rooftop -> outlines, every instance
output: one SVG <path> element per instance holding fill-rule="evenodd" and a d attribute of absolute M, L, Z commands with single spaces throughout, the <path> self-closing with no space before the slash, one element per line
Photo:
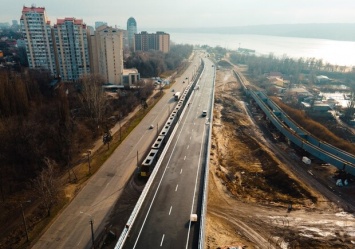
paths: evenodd
<path fill-rule="evenodd" d="M 64 24 L 66 22 L 72 22 L 77 25 L 81 25 L 84 24 L 83 20 L 81 19 L 77 19 L 73 17 L 67 17 L 63 19 L 57 19 L 57 24 Z"/>
<path fill-rule="evenodd" d="M 37 7 L 33 6 L 29 7 L 23 6 L 23 8 L 22 13 L 35 12 L 39 13 L 43 13 L 45 12 L 45 8 L 43 7 Z"/>
<path fill-rule="evenodd" d="M 128 69 L 123 69 L 123 75 L 133 74 L 137 74 L 138 72 L 139 71 L 135 68 L 132 68 Z"/>

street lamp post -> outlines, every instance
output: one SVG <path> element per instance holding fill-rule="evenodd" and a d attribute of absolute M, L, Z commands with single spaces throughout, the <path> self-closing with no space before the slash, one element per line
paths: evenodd
<path fill-rule="evenodd" d="M 92 248 L 95 249 L 95 240 L 94 235 L 93 224 L 93 220 L 91 215 L 83 212 L 81 211 L 80 210 L 80 214 L 85 214 L 89 216 L 90 218 L 89 222 L 91 229 L 91 234 L 92 244 Z"/>
<path fill-rule="evenodd" d="M 92 245 L 94 249 L 95 249 L 95 242 L 94 244 L 95 240 L 94 235 L 93 225 L 93 221 L 91 217 L 90 219 L 91 233 L 92 241 Z"/>

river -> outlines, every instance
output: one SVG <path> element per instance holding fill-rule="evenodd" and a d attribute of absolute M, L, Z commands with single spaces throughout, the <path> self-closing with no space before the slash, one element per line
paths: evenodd
<path fill-rule="evenodd" d="M 267 55 L 271 53 L 278 57 L 281 57 L 285 55 L 292 58 L 311 58 L 322 59 L 324 63 L 328 63 L 341 66 L 355 66 L 355 42 L 349 41 L 340 41 L 321 39 L 305 38 L 283 37 L 274 36 L 256 35 L 219 34 L 201 33 L 170 33 L 170 40 L 175 43 L 179 44 L 208 45 L 213 47 L 220 46 L 228 49 L 235 50 L 240 47 L 255 50 L 257 55 Z"/>

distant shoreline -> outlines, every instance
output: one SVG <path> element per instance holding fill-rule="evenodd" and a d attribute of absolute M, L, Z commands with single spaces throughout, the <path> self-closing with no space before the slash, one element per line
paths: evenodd
<path fill-rule="evenodd" d="M 325 39 L 339 41 L 355 41 L 355 23 L 348 23 L 346 24 L 289 24 L 261 25 L 253 26 L 225 27 L 203 28 L 168 28 L 164 29 L 165 32 L 178 33 L 195 33 L 224 34 L 247 35 L 262 35 L 284 37 L 304 38 L 319 39 Z"/>
<path fill-rule="evenodd" d="M 211 47 L 215 47 L 217 46 L 231 50 L 237 50 L 240 48 L 255 50 L 255 55 L 272 55 L 277 57 L 300 58 L 309 58 L 322 59 L 324 63 L 329 63 L 335 65 L 352 67 L 355 66 L 355 41 L 341 41 L 322 38 L 323 39 L 309 38 L 272 36 L 268 35 L 242 34 L 224 34 L 202 33 L 179 33 L 169 32 L 171 41 L 177 44 L 189 44 L 198 46 L 207 45 Z"/>

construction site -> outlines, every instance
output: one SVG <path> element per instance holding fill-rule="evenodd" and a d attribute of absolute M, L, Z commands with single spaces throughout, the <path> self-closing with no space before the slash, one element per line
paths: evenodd
<path fill-rule="evenodd" d="M 339 248 L 355 248 L 355 220 L 353 215 L 354 207 L 346 201 L 353 198 L 355 189 L 352 184 L 341 188 L 336 185 L 336 179 L 337 169 L 331 165 L 312 162 L 308 164 L 302 162 L 302 156 L 297 150 L 278 137 L 272 126 L 267 121 L 262 113 L 244 94 L 240 83 L 235 77 L 233 69 L 245 74 L 246 70 L 242 68 L 223 63 L 216 72 L 215 99 L 210 167 L 205 248 Z"/>

